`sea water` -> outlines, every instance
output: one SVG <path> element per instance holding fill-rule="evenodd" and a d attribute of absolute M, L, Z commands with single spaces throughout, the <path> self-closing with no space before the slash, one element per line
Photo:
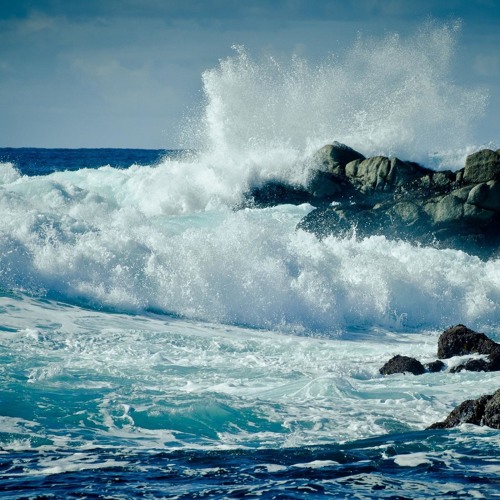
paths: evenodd
<path fill-rule="evenodd" d="M 499 431 L 465 424 L 454 430 L 425 431 L 428 424 L 444 419 L 456 404 L 500 388 L 500 373 L 449 372 L 461 359 L 450 359 L 440 374 L 380 376 L 378 369 L 395 354 L 411 355 L 424 362 L 436 360 L 437 338 L 444 328 L 461 322 L 500 341 L 500 260 L 484 261 L 460 251 L 419 246 L 378 236 L 321 239 L 295 227 L 313 208 L 310 204 L 236 210 L 246 190 L 272 179 L 305 182 L 314 150 L 337 139 L 367 154 L 393 154 L 437 169 L 461 167 L 466 153 L 475 149 L 471 133 L 486 104 L 483 93 L 450 84 L 450 69 L 456 33 L 455 26 L 429 26 L 407 40 L 394 35 L 377 41 L 360 39 L 344 58 L 333 56 L 317 67 L 297 58 L 287 63 L 268 58 L 256 60 L 238 46 L 235 55 L 203 74 L 205 101 L 183 130 L 186 149 L 196 143 L 197 151 L 1 149 L 0 161 L 0 496 L 11 498 L 228 498 L 235 497 L 296 498 L 329 496 L 366 498 L 495 497 L 500 486 Z"/>

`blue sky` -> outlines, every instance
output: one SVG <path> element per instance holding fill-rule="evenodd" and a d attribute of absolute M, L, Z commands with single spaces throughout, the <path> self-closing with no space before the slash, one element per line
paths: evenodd
<path fill-rule="evenodd" d="M 268 0 L 0 0 L 0 147 L 114 147 L 173 148 L 178 146 L 179 125 L 194 106 L 201 101 L 201 72 L 216 66 L 219 60 L 232 54 L 231 45 L 243 44 L 251 54 L 270 54 L 287 59 L 295 52 L 315 64 L 332 53 L 340 53 L 352 44 L 359 32 L 369 36 L 383 36 L 392 31 L 407 36 L 429 17 L 443 23 L 459 18 L 463 21 L 453 72 L 454 82 L 461 85 L 488 89 L 490 97 L 487 112 L 477 129 L 480 141 L 500 140 L 500 0 Z"/>

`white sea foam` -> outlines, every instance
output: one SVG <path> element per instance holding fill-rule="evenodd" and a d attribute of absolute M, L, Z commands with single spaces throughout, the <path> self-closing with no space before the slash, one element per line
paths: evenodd
<path fill-rule="evenodd" d="M 381 329 L 349 330 L 337 339 L 284 335 L 279 333 L 159 317 L 130 316 L 86 310 L 51 301 L 41 301 L 25 297 L 0 297 L 0 315 L 3 325 L 20 331 L 28 324 L 37 324 L 42 335 L 37 339 L 24 335 L 13 338 L 0 337 L 0 346 L 16 363 L 5 363 L 2 373 L 4 403 L 26 414 L 44 415 L 42 423 L 3 417 L 0 422 L 4 434 L 0 436 L 0 443 L 4 449 L 37 448 L 50 445 L 73 450 L 71 455 L 57 463 L 42 457 L 37 472 L 51 473 L 105 466 L 109 457 L 94 461 L 92 443 L 111 447 L 116 444 L 158 450 L 183 448 L 290 447 L 356 440 L 378 435 L 419 430 L 443 418 L 462 400 L 480 396 L 487 387 L 499 387 L 500 373 L 429 373 L 417 377 L 409 375 L 380 376 L 378 370 L 389 358 L 398 353 L 424 359 L 435 356 L 438 331 L 397 335 Z M 470 441 L 482 447 L 497 446 L 499 436 L 492 429 L 470 428 L 453 439 Z M 414 466 L 436 458 L 434 454 L 423 455 L 404 449 L 395 460 L 400 466 Z M 334 466 L 329 457 L 309 462 L 303 459 L 295 466 L 307 468 Z M 19 391 L 23 394 L 43 394 L 44 398 L 15 398 Z M 158 359 L 157 353 L 168 353 L 169 363 Z M 32 367 L 39 365 L 47 369 L 43 372 Z M 30 375 L 31 384 L 26 384 L 26 375 Z"/>
<path fill-rule="evenodd" d="M 360 241 L 330 237 L 320 241 L 314 235 L 295 230 L 296 223 L 312 209 L 309 205 L 276 207 L 272 209 L 232 211 L 228 208 L 176 214 L 172 204 L 166 214 L 161 213 L 171 198 L 161 196 L 159 174 L 169 178 L 153 167 L 124 171 L 106 168 L 95 171 L 64 172 L 43 177 L 22 178 L 1 187 L 0 206 L 3 216 L 0 222 L 0 283 L 2 287 L 36 291 L 99 306 L 116 307 L 131 311 L 155 310 L 213 321 L 299 331 L 334 331 L 349 325 L 377 324 L 394 327 L 444 326 L 459 322 L 474 326 L 497 324 L 500 298 L 500 260 L 485 261 L 458 251 L 420 248 L 401 241 L 391 241 L 376 236 Z"/>
<path fill-rule="evenodd" d="M 402 467 L 415 467 L 423 465 L 431 465 L 433 461 L 431 461 L 426 453 L 413 453 L 409 454 L 398 455 L 394 457 L 394 462 L 398 465 Z"/>

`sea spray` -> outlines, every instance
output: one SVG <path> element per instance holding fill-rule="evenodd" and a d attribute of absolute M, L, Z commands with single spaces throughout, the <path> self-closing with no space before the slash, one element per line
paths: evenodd
<path fill-rule="evenodd" d="M 262 154 L 263 160 L 274 151 L 287 160 L 289 171 L 292 162 L 334 140 L 346 143 L 367 155 L 384 154 L 435 165 L 458 168 L 467 147 L 475 144 L 474 127 L 484 111 L 487 97 L 482 91 L 460 87 L 453 83 L 452 69 L 460 23 L 439 26 L 430 22 L 423 26 L 412 36 L 404 38 L 396 34 L 390 34 L 380 39 L 359 36 L 353 47 L 342 55 L 332 55 L 319 65 L 313 66 L 304 59 L 294 55 L 290 61 L 279 61 L 271 56 L 255 60 L 242 46 L 235 46 L 235 55 L 221 61 L 219 66 L 203 73 L 203 83 L 206 102 L 202 117 L 193 121 L 197 127 L 188 127 L 184 134 L 186 141 L 196 135 L 205 150 L 220 159 L 236 158 L 240 163 L 240 173 L 245 177 L 245 162 Z M 283 168 L 277 161 L 276 169 Z"/>
<path fill-rule="evenodd" d="M 70 302 L 135 312 L 154 311 L 225 323 L 298 332 L 336 332 L 348 325 L 383 325 L 398 328 L 441 327 L 460 321 L 477 328 L 495 323 L 500 295 L 499 260 L 486 262 L 460 252 L 419 247 L 375 236 L 364 240 L 331 237 L 321 241 L 295 228 L 298 221 L 312 209 L 310 205 L 278 207 L 274 209 L 233 211 L 246 189 L 269 179 L 287 179 L 301 184 L 307 176 L 308 158 L 315 149 L 336 138 L 368 154 L 396 154 L 404 159 L 426 159 L 438 151 L 457 151 L 472 143 L 471 129 L 484 107 L 485 95 L 454 85 L 450 80 L 450 68 L 457 32 L 456 26 L 426 26 L 408 40 L 392 34 L 378 41 L 360 38 L 344 58 L 334 56 L 315 68 L 296 56 L 287 64 L 268 57 L 256 62 L 242 48 L 203 75 L 206 107 L 196 126 L 204 146 L 197 154 L 169 157 L 153 167 L 82 169 L 35 177 L 22 177 L 11 164 L 1 164 L 0 287 L 27 290 Z"/>
<path fill-rule="evenodd" d="M 0 277 L 2 287 L 38 291 L 70 302 L 137 312 L 151 310 L 213 321 L 290 331 L 336 332 L 348 325 L 376 324 L 397 327 L 446 326 L 455 321 L 467 322 L 472 327 L 495 322 L 500 295 L 499 261 L 485 262 L 461 252 L 416 247 L 402 241 L 391 242 L 380 236 L 363 240 L 330 238 L 320 241 L 313 235 L 295 229 L 297 222 L 312 209 L 310 205 L 278 207 L 274 209 L 232 211 L 226 208 L 188 214 L 161 214 L 162 198 L 146 197 L 145 186 L 154 186 L 160 169 L 145 168 L 122 171 L 106 168 L 98 170 L 60 173 L 42 177 L 22 178 L 2 187 L 1 208 L 3 215 L 1 222 Z M 150 209 L 156 203 L 157 212 Z"/>

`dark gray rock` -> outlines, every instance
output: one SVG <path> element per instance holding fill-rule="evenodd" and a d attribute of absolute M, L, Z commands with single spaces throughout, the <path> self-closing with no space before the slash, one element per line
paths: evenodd
<path fill-rule="evenodd" d="M 260 186 L 255 187 L 245 194 L 245 200 L 234 208 L 239 209 L 249 207 L 255 207 L 262 208 L 274 206 L 281 204 L 293 204 L 298 205 L 304 203 L 309 202 L 311 197 L 309 193 L 301 186 L 296 186 L 277 181 L 272 181 Z"/>
<path fill-rule="evenodd" d="M 490 354 L 494 353 L 500 348 L 500 344 L 498 344 L 489 338 L 483 333 L 479 333 L 472 330 L 461 324 L 448 329 L 439 336 L 438 343 L 438 347 L 437 354 L 439 359 L 447 359 L 456 356 L 461 356 L 469 354 Z"/>
<path fill-rule="evenodd" d="M 492 371 L 489 369 L 490 365 L 489 360 L 483 359 L 470 359 L 464 363 L 457 366 L 451 369 L 450 368 L 450 373 L 458 373 L 462 371 L 473 371 L 478 372 L 485 371 L 483 372 Z"/>
<path fill-rule="evenodd" d="M 310 195 L 310 199 L 315 201 L 316 203 L 322 199 L 329 200 L 335 197 L 340 197 L 344 188 L 341 175 L 336 175 L 325 171 L 314 169 L 316 170 L 312 170 L 306 185 L 306 192 Z"/>
<path fill-rule="evenodd" d="M 486 405 L 482 422 L 482 424 L 496 429 L 500 429 L 500 389 L 493 394 L 491 398 Z"/>
<path fill-rule="evenodd" d="M 423 365 L 417 360 L 413 358 L 406 356 L 396 355 L 387 362 L 379 371 L 383 375 L 389 375 L 399 373 L 405 373 L 409 372 L 415 375 L 419 375 L 425 373 L 425 369 Z"/>
<path fill-rule="evenodd" d="M 481 183 L 493 180 L 500 180 L 500 154 L 489 149 L 485 149 L 467 156 L 464 173 L 464 182 L 472 184 L 475 183 Z"/>
<path fill-rule="evenodd" d="M 433 373 L 442 371 L 444 369 L 445 365 L 442 361 L 438 360 L 435 360 L 435 361 L 428 363 L 424 365 L 427 371 Z"/>
<path fill-rule="evenodd" d="M 492 340 L 484 334 L 476 332 L 460 324 L 446 330 L 439 338 L 438 343 L 438 350 L 437 354 L 439 358 L 443 359 L 470 354 L 480 354 L 487 355 L 487 359 L 470 359 L 449 371 L 453 373 L 459 372 L 464 370 L 473 371 L 500 371 L 500 345 Z"/>
<path fill-rule="evenodd" d="M 484 395 L 475 400 L 467 400 L 462 403 L 453 410 L 444 421 L 435 423 L 428 427 L 428 429 L 443 429 L 452 428 L 465 423 L 471 424 L 488 426 L 496 429 L 500 429 L 500 388 L 492 395 Z"/>
<path fill-rule="evenodd" d="M 433 424 L 427 428 L 430 429 L 442 429 L 455 427 L 464 423 L 468 423 L 477 425 L 481 425 L 481 422 L 484 415 L 486 404 L 492 396 L 483 396 L 475 400 L 466 400 L 453 410 L 444 421 Z"/>

